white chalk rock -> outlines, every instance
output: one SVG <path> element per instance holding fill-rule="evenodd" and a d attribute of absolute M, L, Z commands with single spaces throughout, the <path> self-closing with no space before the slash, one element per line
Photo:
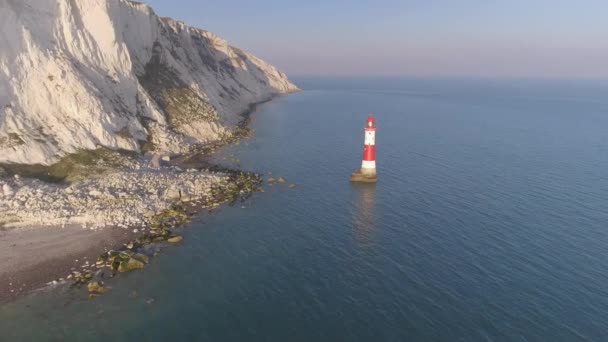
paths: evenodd
<path fill-rule="evenodd" d="M 154 154 L 156 155 L 153 155 L 150 161 L 150 165 L 148 165 L 152 168 L 160 168 L 160 155 Z"/>
<path fill-rule="evenodd" d="M 181 195 L 181 191 L 177 188 L 175 187 L 171 187 L 167 189 L 164 194 L 165 199 L 173 200 L 180 199 Z"/>
<path fill-rule="evenodd" d="M 103 195 L 100 191 L 96 190 L 90 190 L 89 193 L 90 196 L 93 197 L 101 197 Z"/>
<path fill-rule="evenodd" d="M 5 197 L 12 197 L 14 194 L 14 192 L 12 188 L 8 184 L 4 184 L 2 187 L 2 192 Z"/>
<path fill-rule="evenodd" d="M 145 4 L 127 0 L 96 0 L 76 1 L 54 0 L 0 0 L 0 21 L 2 29 L 0 36 L 0 162 L 48 165 L 58 161 L 60 157 L 77 150 L 102 147 L 140 152 L 140 141 L 148 141 L 160 153 L 187 151 L 193 143 L 217 141 L 235 127 L 250 104 L 264 100 L 274 95 L 298 90 L 284 74 L 255 56 L 231 46 L 224 40 L 211 33 L 168 18 L 159 17 Z M 169 97 L 170 103 L 165 106 L 160 96 Z M 166 83 L 156 81 L 168 77 Z M 150 125 L 142 125 L 144 117 Z"/>

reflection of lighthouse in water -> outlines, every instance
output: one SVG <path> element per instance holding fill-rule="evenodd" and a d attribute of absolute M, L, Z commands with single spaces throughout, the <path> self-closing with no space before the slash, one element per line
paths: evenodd
<path fill-rule="evenodd" d="M 364 245 L 373 243 L 376 228 L 375 223 L 375 187 L 371 186 L 362 185 L 354 187 L 356 199 L 356 207 L 355 214 L 353 218 L 354 234 L 357 242 Z"/>

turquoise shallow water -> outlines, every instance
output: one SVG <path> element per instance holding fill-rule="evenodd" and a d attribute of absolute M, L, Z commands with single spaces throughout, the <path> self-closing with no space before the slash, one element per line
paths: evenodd
<path fill-rule="evenodd" d="M 608 84 L 600 82 L 335 79 L 300 79 L 305 91 L 262 105 L 254 115 L 255 137 L 225 151 L 225 155 L 235 154 L 243 168 L 285 177 L 298 188 L 266 187 L 267 192 L 256 194 L 247 207 L 225 207 L 214 215 L 202 217 L 184 230 L 185 242 L 180 248 L 168 248 L 144 270 L 111 283 L 109 294 L 90 301 L 78 294 L 56 291 L 26 299 L 0 308 L 0 340 L 225 341 L 376 341 L 433 340 L 552 341 L 605 340 L 608 329 L 608 143 Z M 371 112 L 376 114 L 379 183 L 370 187 L 349 184 L 349 173 L 360 164 L 365 117 Z"/>

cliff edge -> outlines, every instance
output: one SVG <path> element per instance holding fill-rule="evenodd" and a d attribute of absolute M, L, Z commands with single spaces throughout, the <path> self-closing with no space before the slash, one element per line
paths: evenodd
<path fill-rule="evenodd" d="M 168 18 L 158 17 L 148 5 L 126 0 L 0 0 L 0 163 L 36 164 L 51 165 L 65 155 L 82 150 L 105 148 L 138 152 L 150 150 L 175 153 L 183 152 L 193 144 L 217 141 L 231 135 L 242 113 L 252 104 L 279 94 L 299 90 L 285 75 L 264 61 L 230 45 L 224 40 L 211 33 Z"/>

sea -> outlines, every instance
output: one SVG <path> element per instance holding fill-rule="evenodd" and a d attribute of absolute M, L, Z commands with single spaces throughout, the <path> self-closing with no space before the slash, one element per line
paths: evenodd
<path fill-rule="evenodd" d="M 288 180 L 285 184 L 266 185 L 248 201 L 199 216 L 179 232 L 185 237 L 181 246 L 169 246 L 144 269 L 107 282 L 110 290 L 100 298 L 88 299 L 85 291 L 55 289 L 0 306 L 0 341 L 522 341 L 608 341 L 608 82 L 577 80 L 341 78 L 295 78 L 302 91 L 259 105 L 252 115 L 252 136 L 219 152 L 215 162 Z M 351 184 L 348 176 L 361 164 L 364 125 L 371 112 L 377 121 L 376 152 L 378 179 L 377 184 Z"/>

